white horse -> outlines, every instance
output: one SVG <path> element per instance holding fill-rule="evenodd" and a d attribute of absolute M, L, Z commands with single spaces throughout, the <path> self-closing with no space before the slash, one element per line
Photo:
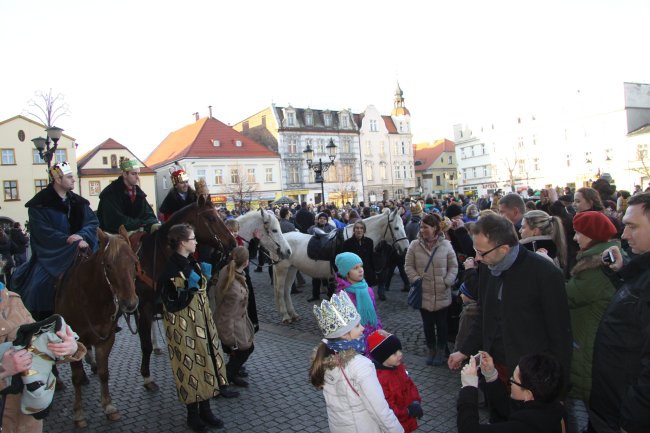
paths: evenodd
<path fill-rule="evenodd" d="M 260 236 L 260 243 L 270 253 L 272 260 L 281 260 L 290 258 L 292 254 L 292 249 L 281 232 L 280 224 L 276 216 L 266 212 L 262 208 L 258 211 L 251 211 L 235 219 L 239 224 L 239 236 L 248 241 L 254 238 L 256 233 Z"/>
<path fill-rule="evenodd" d="M 298 319 L 299 315 L 295 311 L 290 294 L 297 270 L 314 278 L 328 279 L 331 275 L 330 262 L 321 260 L 313 260 L 308 257 L 307 250 L 307 245 L 312 236 L 298 232 L 284 233 L 293 253 L 288 260 L 282 260 L 275 265 L 274 284 L 276 306 L 284 324 Z M 373 240 L 375 245 L 384 240 L 391 244 L 401 254 L 405 254 L 409 244 L 401 217 L 397 214 L 396 210 L 371 217 L 363 220 L 366 226 L 365 236 Z M 344 240 L 353 236 L 353 223 L 344 228 Z"/>

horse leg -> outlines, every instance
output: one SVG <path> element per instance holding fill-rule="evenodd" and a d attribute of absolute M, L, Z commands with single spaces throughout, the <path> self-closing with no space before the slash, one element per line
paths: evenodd
<path fill-rule="evenodd" d="M 82 361 L 71 362 L 71 373 L 75 394 L 75 399 L 73 407 L 73 418 L 76 428 L 84 428 L 88 425 L 85 414 L 83 410 L 82 399 L 82 390 L 83 378 L 86 377 L 83 367 Z"/>
<path fill-rule="evenodd" d="M 118 410 L 113 406 L 109 390 L 108 382 L 109 378 L 108 363 L 110 352 L 114 343 L 115 337 L 113 333 L 108 340 L 96 346 L 96 358 L 99 380 L 100 378 L 101 396 L 101 405 L 108 420 L 113 421 L 119 420 L 121 416 Z"/>
<path fill-rule="evenodd" d="M 156 355 L 160 355 L 163 353 L 159 340 L 159 330 L 157 321 L 152 321 L 152 325 L 151 330 L 152 330 L 151 335 L 152 342 L 153 352 Z"/>
<path fill-rule="evenodd" d="M 88 348 L 87 346 L 87 352 L 84 358 L 84 361 L 90 366 L 92 374 L 97 374 L 97 366 L 94 354 L 94 348 L 93 346 L 89 346 Z M 83 384 L 87 385 L 89 382 L 84 370 L 84 374 L 85 380 Z"/>
<path fill-rule="evenodd" d="M 160 387 L 152 380 L 150 372 L 150 361 L 152 350 L 152 322 L 153 312 L 150 303 L 145 304 L 141 303 L 140 306 L 140 312 L 138 322 L 139 336 L 142 354 L 141 367 L 140 371 L 143 378 L 143 386 L 150 391 L 157 391 Z"/>
<path fill-rule="evenodd" d="M 297 321 L 300 317 L 296 312 L 293 305 L 291 294 L 291 288 L 295 280 L 297 272 L 297 268 L 292 267 L 287 270 L 285 279 L 284 288 L 284 295 L 286 308 L 288 313 L 291 317 L 291 321 Z"/>
<path fill-rule="evenodd" d="M 288 269 L 286 266 L 281 266 L 279 264 L 275 266 L 274 291 L 276 308 L 282 317 L 282 322 L 285 324 L 290 323 L 291 317 L 288 313 L 285 299 L 284 295 L 286 283 L 285 282 Z"/>

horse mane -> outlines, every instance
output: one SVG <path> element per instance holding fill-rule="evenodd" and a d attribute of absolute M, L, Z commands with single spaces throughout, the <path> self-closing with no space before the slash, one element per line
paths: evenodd
<path fill-rule="evenodd" d="M 107 262 L 115 262 L 119 256 L 125 253 L 123 250 L 128 250 L 127 254 L 132 255 L 135 260 L 137 260 L 137 258 L 133 252 L 129 243 L 122 236 L 109 234 L 107 233 L 109 240 L 105 248 L 104 253 Z"/>

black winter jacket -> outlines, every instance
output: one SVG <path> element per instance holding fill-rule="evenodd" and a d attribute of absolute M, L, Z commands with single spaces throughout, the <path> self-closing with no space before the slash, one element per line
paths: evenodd
<path fill-rule="evenodd" d="M 612 299 L 603 317 L 597 332 L 594 347 L 592 375 L 592 389 L 590 403 L 592 425 L 600 424 L 618 432 L 622 428 L 629 433 L 650 432 L 650 251 L 634 258 L 618 273 L 624 282 Z M 596 431 L 607 431 L 605 428 Z"/>

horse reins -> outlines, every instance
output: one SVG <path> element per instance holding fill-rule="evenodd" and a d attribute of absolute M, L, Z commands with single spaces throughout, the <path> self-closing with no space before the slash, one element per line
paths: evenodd
<path fill-rule="evenodd" d="M 119 305 L 118 298 L 114 291 L 106 270 L 106 266 L 104 260 L 104 255 L 106 252 L 110 243 L 110 238 L 106 245 L 102 254 L 101 263 L 103 273 L 106 281 L 113 297 L 113 301 L 115 308 L 115 310 L 111 316 L 110 321 L 111 325 L 111 329 L 106 336 L 102 336 L 97 333 L 93 327 L 89 317 L 88 316 L 87 309 L 83 309 L 84 316 L 87 322 L 89 328 L 92 333 L 96 337 L 102 342 L 107 340 L 110 336 L 112 332 L 113 326 L 116 318 L 119 311 Z"/>

